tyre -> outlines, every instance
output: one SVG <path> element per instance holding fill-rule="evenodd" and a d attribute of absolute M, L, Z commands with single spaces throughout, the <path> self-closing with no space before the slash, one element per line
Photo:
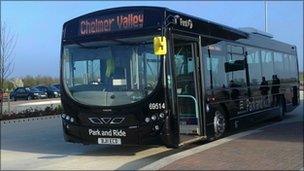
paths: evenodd
<path fill-rule="evenodd" d="M 33 97 L 29 96 L 28 95 L 27 100 L 32 100 L 32 98 Z"/>
<path fill-rule="evenodd" d="M 214 139 L 218 139 L 224 136 L 227 130 L 227 120 L 224 110 L 220 109 L 219 109 L 214 112 L 213 122 L 214 128 Z"/>

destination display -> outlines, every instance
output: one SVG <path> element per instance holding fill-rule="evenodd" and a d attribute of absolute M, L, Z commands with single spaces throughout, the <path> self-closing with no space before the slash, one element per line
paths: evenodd
<path fill-rule="evenodd" d="M 129 12 L 131 13 L 118 14 L 114 15 L 110 15 L 93 18 L 86 19 L 80 20 L 79 25 L 80 29 L 79 34 L 83 36 L 86 35 L 100 34 L 101 33 L 118 31 L 139 29 L 143 27 L 144 21 L 144 16 L 143 12 Z"/>

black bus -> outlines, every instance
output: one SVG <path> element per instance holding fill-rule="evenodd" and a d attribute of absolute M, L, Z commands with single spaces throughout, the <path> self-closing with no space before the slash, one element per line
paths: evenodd
<path fill-rule="evenodd" d="M 285 114 L 299 105 L 299 89 L 298 68 L 296 46 L 274 40 L 272 35 L 252 28 L 246 28 L 236 29 L 165 8 L 135 6 L 137 7 L 124 7 L 102 10 L 87 14 L 68 21 L 63 25 L 61 55 L 61 99 L 65 113 L 61 115 L 65 140 L 69 142 L 88 144 L 139 145 L 165 145 L 169 147 L 176 147 L 194 141 L 209 139 L 217 139 L 225 135 L 227 131 L 272 118 L 283 119 Z"/>

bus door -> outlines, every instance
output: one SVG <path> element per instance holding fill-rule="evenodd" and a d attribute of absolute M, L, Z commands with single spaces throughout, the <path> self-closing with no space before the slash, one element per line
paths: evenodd
<path fill-rule="evenodd" d="M 179 140 L 180 144 L 188 142 L 192 142 L 193 140 L 200 139 L 202 134 L 202 119 L 200 98 L 199 96 L 201 90 L 200 87 L 200 81 L 198 81 L 200 77 L 198 69 L 199 64 L 198 45 L 198 39 L 188 39 L 181 37 L 174 36 L 173 41 L 174 47 L 173 45 L 174 50 L 172 63 L 173 69 L 173 73 L 175 85 L 175 93 L 177 101 L 177 108 L 179 127 Z"/>

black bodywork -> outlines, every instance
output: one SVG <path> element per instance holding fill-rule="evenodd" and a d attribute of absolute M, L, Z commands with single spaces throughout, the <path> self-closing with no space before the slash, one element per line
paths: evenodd
<path fill-rule="evenodd" d="M 144 35 L 163 35 L 168 38 L 169 50 L 166 60 L 163 61 L 158 85 L 153 92 L 147 98 L 135 103 L 121 106 L 107 107 L 89 106 L 77 102 L 70 97 L 65 90 L 63 82 L 63 72 L 61 66 L 61 99 L 65 114 L 67 114 L 75 118 L 75 122 L 72 123 L 65 119 L 62 120 L 63 124 L 64 136 L 66 141 L 87 144 L 97 144 L 97 136 L 88 135 L 89 129 L 94 130 L 98 129 L 106 131 L 116 129 L 125 131 L 128 136 L 122 137 L 122 144 L 164 144 L 168 146 L 175 147 L 179 145 L 179 119 L 176 113 L 177 109 L 176 102 L 172 96 L 173 95 L 168 85 L 167 75 L 170 74 L 170 59 L 173 53 L 172 46 L 172 34 L 178 34 L 196 38 L 201 41 L 197 43 L 203 46 L 205 39 L 213 39 L 230 42 L 257 46 L 264 41 L 271 41 L 262 46 L 269 48 L 277 48 L 272 45 L 280 45 L 283 43 L 272 40 L 265 39 L 255 40 L 248 33 L 212 22 L 181 13 L 170 10 L 166 8 L 152 7 L 124 7 L 98 11 L 84 15 L 66 22 L 63 26 L 62 45 L 100 40 L 110 40 L 118 38 L 139 36 Z M 144 23 L 142 28 L 138 29 L 108 32 L 104 33 L 81 36 L 79 28 L 79 22 L 83 19 L 107 15 L 112 15 L 139 11 L 144 14 Z M 204 137 L 213 137 L 213 124 L 212 120 L 214 110 L 218 108 L 223 108 L 232 119 L 235 106 L 239 101 L 250 98 L 250 93 L 243 99 L 235 99 L 230 96 L 232 89 L 217 90 L 211 89 L 205 89 L 203 84 L 200 96 L 203 105 L 200 106 L 204 121 L 202 127 Z M 102 126 L 92 124 L 88 119 L 89 117 L 110 118 L 123 117 L 124 121 L 118 125 L 103 124 Z M 158 113 L 165 113 L 164 119 L 158 117 L 156 121 L 148 124 L 144 121 L 145 118 Z M 259 120 L 269 118 L 256 115 L 250 115 L 253 117 L 243 117 L 238 121 L 244 125 L 248 123 L 240 120 L 248 121 Z M 289 111 L 298 105 L 299 98 L 297 92 L 297 81 L 294 84 L 294 103 L 285 110 Z M 165 109 L 153 110 L 149 110 L 149 103 L 165 103 Z M 174 20 L 181 18 L 191 19 L 193 26 L 182 25 Z M 207 74 L 202 71 L 206 64 L 200 59 L 200 71 L 202 75 Z M 267 111 L 269 117 L 275 116 L 276 109 Z M 160 126 L 161 130 L 154 130 L 156 124 Z M 210 106 L 210 110 L 206 111 L 205 103 Z M 282 46 L 286 49 L 291 46 L 284 44 Z M 250 92 L 250 87 L 246 87 L 246 91 Z M 246 111 L 243 115 L 250 113 L 250 111 Z M 231 128 L 236 123 L 231 122 Z M 201 46 L 197 47 L 201 52 Z M 201 53 L 200 58 L 204 57 Z"/>

